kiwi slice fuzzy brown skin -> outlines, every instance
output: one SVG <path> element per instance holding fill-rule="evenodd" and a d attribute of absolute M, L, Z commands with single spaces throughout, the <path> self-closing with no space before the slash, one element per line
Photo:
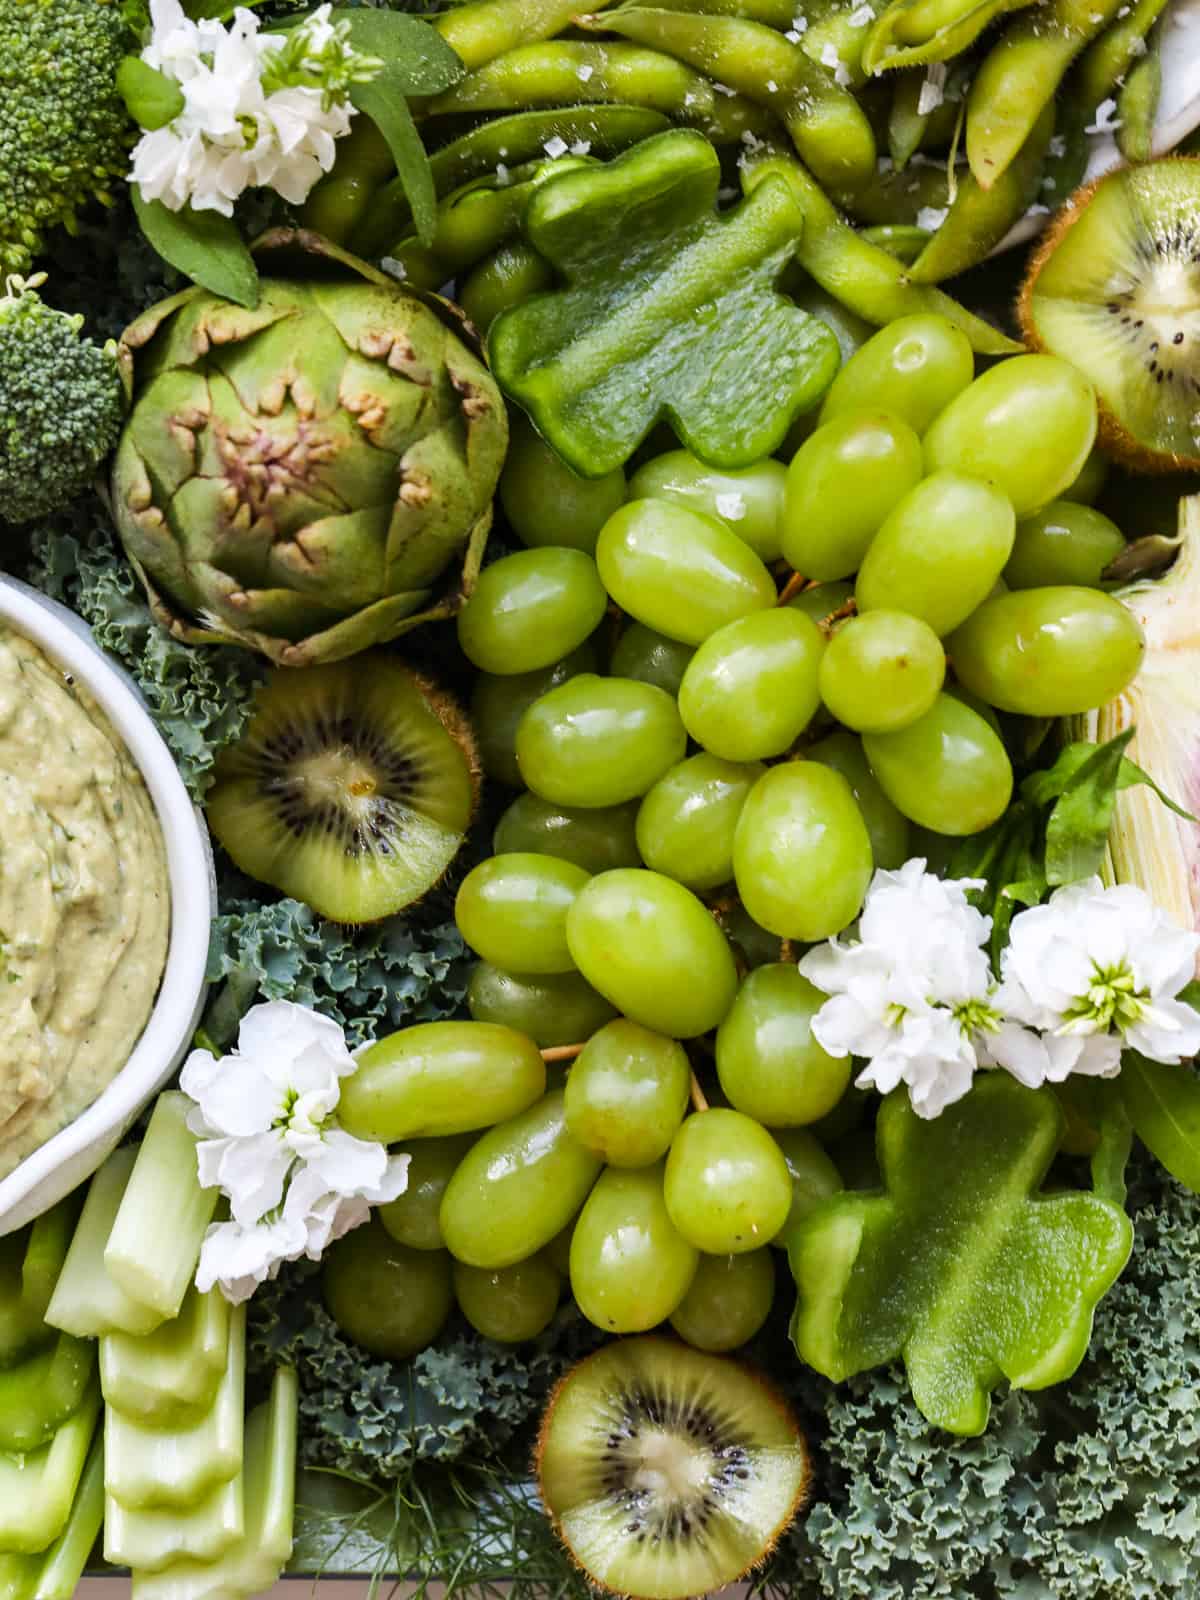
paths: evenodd
<path fill-rule="evenodd" d="M 738 1580 L 767 1556 L 806 1498 L 811 1472 L 808 1448 L 786 1403 L 765 1381 L 734 1361 L 695 1350 L 671 1339 L 648 1335 L 611 1342 L 568 1372 L 554 1391 L 542 1421 L 535 1455 L 542 1501 L 573 1558 L 593 1582 L 612 1593 L 647 1600 L 685 1600 Z"/>
<path fill-rule="evenodd" d="M 469 723 L 453 700 L 384 652 L 370 652 L 335 664 L 274 671 L 257 694 L 251 719 L 241 739 L 220 755 L 206 809 L 212 832 L 243 872 L 302 901 L 329 919 L 352 924 L 378 920 L 418 900 L 440 880 L 461 847 L 478 799 L 479 769 Z"/>
<path fill-rule="evenodd" d="M 1093 382 L 1100 405 L 1100 441 L 1110 454 L 1141 472 L 1170 472 L 1200 467 L 1200 157 L 1170 157 L 1111 173 L 1080 189 L 1051 223 L 1030 262 L 1018 302 L 1019 319 L 1029 346 L 1065 357 Z"/>

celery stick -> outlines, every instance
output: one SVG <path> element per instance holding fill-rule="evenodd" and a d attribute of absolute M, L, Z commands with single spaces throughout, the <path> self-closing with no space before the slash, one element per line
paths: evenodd
<path fill-rule="evenodd" d="M 178 1428 L 162 1429 L 128 1418 L 110 1404 L 107 1408 L 105 1430 L 106 1492 L 130 1510 L 165 1508 L 186 1510 L 238 1474 L 242 1467 L 245 1395 L 245 1306 L 237 1307 L 230 1323 L 226 1371 L 209 1412 L 198 1421 Z"/>
<path fill-rule="evenodd" d="M 109 1563 L 155 1573 L 186 1557 L 207 1563 L 218 1560 L 244 1533 L 244 1494 L 242 1472 L 186 1512 L 162 1509 L 130 1511 L 106 1491 L 104 1527 L 104 1557 Z"/>
<path fill-rule="evenodd" d="M 277 1580 L 292 1551 L 294 1509 L 298 1392 L 295 1372 L 287 1367 L 276 1371 L 269 1402 L 253 1410 L 246 1423 L 245 1500 L 245 1534 L 219 1561 L 209 1564 L 192 1561 L 177 1562 L 155 1574 L 134 1570 L 132 1600 L 239 1600 L 269 1589 Z"/>
<path fill-rule="evenodd" d="M 0 1373 L 0 1451 L 26 1452 L 40 1448 L 81 1405 L 95 1370 L 95 1344 L 61 1332 L 53 1346 Z"/>
<path fill-rule="evenodd" d="M 42 1556 L 36 1555 L 2 1554 L 0 1558 L 0 1600 L 33 1600 L 38 1579 L 42 1569 Z"/>
<path fill-rule="evenodd" d="M 0 1553 L 31 1554 L 46 1550 L 62 1533 L 67 1524 L 91 1444 L 101 1406 L 98 1383 L 91 1388 L 82 1405 L 58 1431 L 51 1442 L 38 1450 L 21 1455 L 0 1453 Z"/>
<path fill-rule="evenodd" d="M 177 1317 L 196 1268 L 205 1231 L 210 1223 L 219 1197 L 217 1189 L 202 1190 L 198 1177 L 195 1136 L 188 1131 L 186 1121 L 192 1102 L 178 1091 L 160 1094 L 104 1251 L 104 1266 L 119 1285 L 135 1300 L 158 1311 L 162 1320 Z"/>
<path fill-rule="evenodd" d="M 21 1286 L 22 1298 L 30 1309 L 43 1319 L 66 1257 L 79 1218 L 81 1194 L 76 1190 L 34 1221 L 30 1230 L 21 1271 Z"/>
<path fill-rule="evenodd" d="M 0 1238 L 0 1369 L 21 1359 L 50 1336 L 43 1323 L 41 1315 L 27 1303 L 22 1292 L 22 1268 L 29 1237 L 27 1229 Z"/>
<path fill-rule="evenodd" d="M 137 1156 L 137 1146 L 126 1146 L 113 1153 L 92 1180 L 80 1218 L 44 1320 L 55 1328 L 83 1337 L 94 1337 L 116 1329 L 137 1334 L 149 1333 L 164 1320 L 163 1315 L 129 1295 L 104 1268 L 103 1253 Z"/>
<path fill-rule="evenodd" d="M 101 1437 L 99 1433 L 93 1442 L 65 1530 L 41 1560 L 40 1569 L 31 1600 L 72 1600 L 92 1550 L 101 1532 L 104 1509 L 104 1457 Z"/>
<path fill-rule="evenodd" d="M 107 1404 L 133 1420 L 159 1427 L 174 1427 L 198 1420 L 210 1409 L 226 1369 L 231 1307 L 217 1288 L 201 1295 L 194 1287 L 189 1290 L 178 1318 L 162 1324 L 152 1335 L 137 1337 L 119 1333 L 104 1336 L 100 1342 L 100 1373 L 102 1390 Z"/>

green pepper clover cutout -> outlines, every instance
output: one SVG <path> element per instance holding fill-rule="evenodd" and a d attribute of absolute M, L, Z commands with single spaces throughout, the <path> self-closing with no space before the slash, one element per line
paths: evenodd
<path fill-rule="evenodd" d="M 575 472 L 594 478 L 621 466 L 661 417 L 667 417 L 683 443 L 710 466 L 746 466 L 778 449 L 795 415 L 817 403 L 839 366 L 838 340 L 823 322 L 791 303 L 774 286 L 800 241 L 804 213 L 785 182 L 771 178 L 724 216 L 715 212 L 721 175 L 717 153 L 699 133 L 680 129 L 653 136 L 606 165 L 580 168 L 544 182 L 530 200 L 523 224 L 531 244 L 558 269 L 566 284 L 501 313 L 491 328 L 487 351 L 496 377 Z"/>
<path fill-rule="evenodd" d="M 791 1336 L 801 1359 L 835 1382 L 902 1357 L 916 1405 L 930 1423 L 959 1435 L 982 1434 L 988 1421 L 991 1391 L 1005 1378 L 1014 1387 L 1037 1389 L 1069 1377 L 1086 1352 L 1096 1305 L 1124 1268 L 1132 1246 L 1132 1226 L 1121 1208 L 1091 1192 L 1037 1193 L 1058 1146 L 1064 1119 L 1056 1097 L 1047 1089 L 1032 1091 L 999 1071 L 979 1077 L 970 1093 L 931 1122 L 916 1117 L 902 1089 L 883 1101 L 877 1125 L 877 1147 L 884 1187 L 882 1192 L 843 1192 L 824 1201 L 795 1231 L 789 1257 L 799 1291 Z"/>

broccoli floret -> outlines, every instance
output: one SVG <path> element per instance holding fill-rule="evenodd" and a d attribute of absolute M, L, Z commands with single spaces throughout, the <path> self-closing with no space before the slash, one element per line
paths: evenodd
<path fill-rule="evenodd" d="M 114 353 L 79 335 L 84 317 L 67 315 L 44 304 L 36 292 L 45 275 L 27 281 L 10 277 L 7 292 L 0 300 L 0 522 L 23 523 L 59 510 L 85 487 L 115 443 L 122 419 L 123 394 Z"/>
<path fill-rule="evenodd" d="M 108 199 L 107 186 L 126 172 L 133 128 L 115 83 L 118 65 L 133 43 L 117 0 L 0 0 L 0 274 L 26 271 L 47 230 L 60 223 L 72 227 L 76 210 L 91 198 Z"/>

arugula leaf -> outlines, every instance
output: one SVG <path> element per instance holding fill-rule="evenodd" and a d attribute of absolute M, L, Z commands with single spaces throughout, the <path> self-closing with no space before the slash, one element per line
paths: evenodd
<path fill-rule="evenodd" d="M 145 201 L 135 185 L 131 189 L 133 205 L 144 236 L 161 258 L 203 288 L 252 310 L 258 305 L 259 281 L 257 268 L 233 220 L 215 212 L 199 212 L 187 207 L 174 213 L 159 201 Z"/>
<path fill-rule="evenodd" d="M 1089 755 L 1075 767 L 1047 818 L 1045 840 L 1045 877 L 1050 887 L 1074 883 L 1095 875 L 1100 869 L 1112 820 L 1124 749 L 1133 735 L 1132 727 Z"/>
<path fill-rule="evenodd" d="M 1124 1104 L 1136 1134 L 1171 1175 L 1194 1192 L 1200 1192 L 1200 1075 L 1189 1065 L 1170 1065 L 1150 1060 L 1134 1052 L 1126 1052 L 1119 1080 Z"/>

